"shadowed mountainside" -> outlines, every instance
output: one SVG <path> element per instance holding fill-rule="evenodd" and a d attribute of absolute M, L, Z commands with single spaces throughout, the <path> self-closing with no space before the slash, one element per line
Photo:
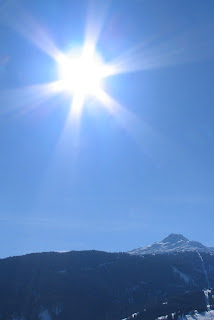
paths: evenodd
<path fill-rule="evenodd" d="M 95 251 L 85 251 L 77 252 L 73 251 L 65 253 L 40 253 L 4 259 L 0 260 L 0 319 L 50 320 L 85 319 L 94 320 L 121 319 L 127 317 L 136 312 L 151 308 L 174 296 L 181 296 L 187 292 L 196 292 L 208 287 L 207 278 L 211 286 L 214 286 L 214 254 L 206 253 L 189 252 L 155 255 L 136 256 L 125 253 L 110 253 Z M 147 320 L 151 319 L 148 313 Z"/>

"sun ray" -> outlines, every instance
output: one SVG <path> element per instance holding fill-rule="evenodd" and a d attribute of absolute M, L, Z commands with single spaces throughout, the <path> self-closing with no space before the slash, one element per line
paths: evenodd
<path fill-rule="evenodd" d="M 153 69 L 174 66 L 180 64 L 188 63 L 201 60 L 208 56 L 213 54 L 207 47 L 211 41 L 208 37 L 207 27 L 205 26 L 200 32 L 196 32 L 196 28 L 192 29 L 185 33 L 179 33 L 176 37 L 165 39 L 159 38 L 156 36 L 151 37 L 148 41 L 141 42 L 130 48 L 115 58 L 111 60 L 110 64 L 114 66 L 115 75 L 116 74 L 134 72 Z"/>
<path fill-rule="evenodd" d="M 20 2 L 16 1 L 8 1 L 3 8 L 1 13 L 1 22 L 2 22 L 9 27 L 20 34 L 31 42 L 37 47 L 48 55 L 55 60 L 58 55 L 60 54 L 60 50 L 56 46 L 50 36 L 49 36 L 47 31 L 45 31 L 45 27 L 40 24 L 22 7 Z"/>
<path fill-rule="evenodd" d="M 138 146 L 141 151 L 147 156 L 154 165 L 154 166 L 158 166 L 158 162 L 157 159 L 160 160 L 160 154 L 157 158 L 157 154 L 160 150 L 158 149 L 167 149 L 168 147 L 172 148 L 170 141 L 158 131 L 156 130 L 150 125 L 138 117 L 132 112 L 128 110 L 124 107 L 117 101 L 107 93 L 103 90 L 100 90 L 97 98 L 101 103 L 104 108 L 114 116 L 120 126 L 125 130 Z"/>
<path fill-rule="evenodd" d="M 141 126 L 140 120 L 130 111 L 125 108 L 118 102 L 112 97 L 104 91 L 105 90 L 100 89 L 97 95 L 97 99 L 101 102 L 103 107 L 105 107 L 107 111 L 115 117 L 120 125 L 129 132 L 133 136 L 135 135 L 133 130 L 133 126 L 136 130 L 137 127 L 139 129 Z"/>
<path fill-rule="evenodd" d="M 72 101 L 70 111 L 67 118 L 67 124 L 65 125 L 69 125 L 78 132 L 79 130 L 80 123 L 83 109 L 85 98 L 83 95 L 79 94 L 75 94 Z"/>
<path fill-rule="evenodd" d="M 97 0 L 90 0 L 88 3 L 88 9 L 86 25 L 85 37 L 84 46 L 87 52 L 91 51 L 92 53 L 96 50 L 98 39 L 99 41 L 100 34 L 104 25 L 109 8 L 110 5 L 112 0 L 103 1 Z"/>
<path fill-rule="evenodd" d="M 25 113 L 29 112 L 51 98 L 59 92 L 59 81 L 54 82 L 34 85 L 22 87 L 23 88 L 14 89 L 0 90 L 0 101 L 1 105 L 6 106 L 0 110 L 2 114 L 18 112 L 19 113 Z"/>
<path fill-rule="evenodd" d="M 72 101 L 65 126 L 61 136 L 64 136 L 68 130 L 68 126 L 72 127 L 72 133 L 79 131 L 86 95 L 92 95 L 101 102 L 104 107 L 116 118 L 120 125 L 128 131 L 131 135 L 137 141 L 143 130 L 148 132 L 150 130 L 146 124 L 142 124 L 136 116 L 122 106 L 102 89 L 101 80 L 116 73 L 131 72 L 158 66 L 170 53 L 166 50 L 168 46 L 158 46 L 163 49 L 159 51 L 159 56 L 155 55 L 156 47 L 148 47 L 148 43 L 141 43 L 135 47 L 129 50 L 119 57 L 115 59 L 108 65 L 100 63 L 98 73 L 101 73 L 95 87 L 91 87 L 96 69 L 98 65 L 92 63 L 96 54 L 96 49 L 108 9 L 111 1 L 106 1 L 104 4 L 97 0 L 89 0 L 88 18 L 86 23 L 85 40 L 81 52 L 79 64 L 75 62 L 76 66 L 75 76 L 71 79 L 67 72 L 67 65 L 64 65 L 65 76 L 72 84 L 71 93 Z M 60 65 L 60 58 L 69 60 L 69 56 L 61 52 L 55 45 L 53 41 L 39 24 L 22 8 L 18 2 L 16 2 L 12 9 L 19 13 L 15 19 L 9 19 L 10 13 L 7 6 L 5 18 L 7 23 L 13 28 L 33 43 L 44 52 L 53 58 Z M 11 103 L 11 110 L 19 109 L 22 112 L 27 112 L 45 101 L 55 94 L 62 93 L 67 90 L 61 78 L 59 80 L 50 84 L 40 84 L 16 90 L 15 95 L 19 96 L 15 103 Z M 90 87 L 80 87 L 85 81 L 84 77 L 88 77 L 86 85 Z M 84 73 L 89 67 L 89 76 Z M 5 96 L 10 96 L 8 91 Z"/>

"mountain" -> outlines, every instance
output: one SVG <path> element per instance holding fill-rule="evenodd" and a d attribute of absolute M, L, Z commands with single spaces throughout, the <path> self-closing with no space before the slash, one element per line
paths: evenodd
<path fill-rule="evenodd" d="M 214 310 L 212 310 L 214 301 L 214 294 L 213 296 L 214 291 L 209 289 L 210 290 L 204 290 L 196 292 L 187 293 L 183 295 L 169 298 L 166 302 L 162 303 L 162 308 L 160 302 L 158 306 L 158 304 L 154 304 L 152 308 L 157 310 L 157 306 L 160 312 L 169 311 L 163 315 L 159 316 L 155 319 L 155 311 L 153 314 L 153 319 L 158 320 L 203 320 L 214 319 Z M 140 320 L 145 319 L 145 313 L 147 313 L 147 310 L 136 313 L 123 320 L 133 320 L 133 315 L 136 320 Z M 176 306 L 179 301 L 180 303 L 180 310 L 177 309 Z"/>
<path fill-rule="evenodd" d="M 159 254 L 177 252 L 193 251 L 204 252 L 214 252 L 214 249 L 209 247 L 204 246 L 204 245 L 199 242 L 195 241 L 191 241 L 184 237 L 183 235 L 179 234 L 171 234 L 160 242 L 156 243 L 135 249 L 131 251 L 129 251 L 129 254 L 139 255 L 150 254 Z"/>
<path fill-rule="evenodd" d="M 196 309 L 200 312 L 206 311 L 206 306 L 203 289 L 205 288 L 214 287 L 214 254 L 207 252 L 175 252 L 164 254 L 138 256 L 125 253 L 111 253 L 96 251 L 73 251 L 65 253 L 58 253 L 54 252 L 31 254 L 23 256 L 0 259 L 0 320 L 67 320 L 71 319 L 80 320 L 120 320 L 126 318 L 137 318 L 141 320 L 153 320 L 163 315 L 167 315 L 171 313 L 184 314 Z M 210 305 L 214 305 L 214 301 L 210 301 Z M 212 292 L 210 300 L 214 293 Z"/>
<path fill-rule="evenodd" d="M 214 301 L 214 297 L 213 295 L 214 291 L 209 289 L 210 290 L 202 290 L 202 291 L 186 293 L 182 295 L 171 297 L 161 304 L 160 302 L 156 303 L 152 305 L 152 309 L 150 313 L 155 320 L 203 320 L 214 319 L 214 310 L 212 310 Z M 136 320 L 148 319 L 144 316 L 147 316 L 149 310 L 144 309 L 143 311 L 134 314 L 124 320 L 133 320 L 133 315 Z M 161 316 L 155 317 L 157 309 L 159 313 L 163 312 Z"/>
<path fill-rule="evenodd" d="M 197 311 L 191 315 L 188 315 L 180 317 L 179 320 L 210 320 L 214 319 L 214 311 L 212 310 L 208 311 L 202 313 L 198 313 Z M 158 319 L 158 320 L 162 320 L 165 318 L 161 317 L 159 318 Z"/>

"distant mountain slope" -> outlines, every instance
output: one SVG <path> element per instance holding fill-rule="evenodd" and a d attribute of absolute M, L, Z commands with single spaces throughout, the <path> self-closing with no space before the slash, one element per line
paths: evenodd
<path fill-rule="evenodd" d="M 0 320 L 68 320 L 72 319 L 79 320 L 121 320 L 143 310 L 148 310 L 140 314 L 142 320 L 153 320 L 159 316 L 178 310 L 188 311 L 199 307 L 203 312 L 205 304 L 203 295 L 201 290 L 210 286 L 214 288 L 214 255 L 209 253 L 188 252 L 154 255 L 137 256 L 124 253 L 110 253 L 95 251 L 76 251 L 65 253 L 41 253 L 9 258 L 0 260 Z"/>
<path fill-rule="evenodd" d="M 183 235 L 179 234 L 170 234 L 169 236 L 164 239 L 160 242 L 149 245 L 135 249 L 131 251 L 128 252 L 131 254 L 139 255 L 150 254 L 159 254 L 175 252 L 195 251 L 202 252 L 214 252 L 214 249 L 205 246 L 199 242 L 195 241 L 191 241 L 184 237 Z"/>

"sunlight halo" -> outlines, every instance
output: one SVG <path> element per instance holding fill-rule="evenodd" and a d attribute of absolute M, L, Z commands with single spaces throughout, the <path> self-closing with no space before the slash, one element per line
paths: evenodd
<path fill-rule="evenodd" d="M 91 53 L 87 51 L 80 54 L 62 54 L 57 58 L 59 73 L 59 83 L 60 89 L 65 91 L 73 95 L 78 95 L 84 98 L 89 95 L 96 97 L 97 94 L 102 87 L 103 79 L 108 76 L 111 72 L 107 65 L 103 64 L 101 57 L 95 53 Z"/>

